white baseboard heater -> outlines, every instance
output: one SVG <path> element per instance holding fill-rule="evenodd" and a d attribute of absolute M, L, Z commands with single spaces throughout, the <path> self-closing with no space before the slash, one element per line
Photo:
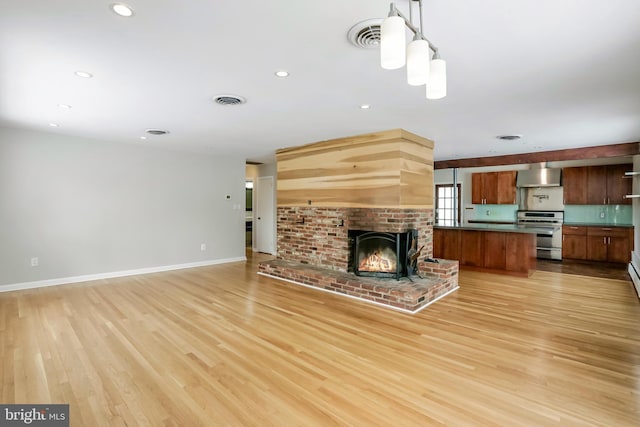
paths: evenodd
<path fill-rule="evenodd" d="M 640 256 L 637 255 L 635 251 L 631 252 L 632 258 L 631 262 L 628 267 L 628 271 L 634 285 L 637 294 L 640 299 Z"/>

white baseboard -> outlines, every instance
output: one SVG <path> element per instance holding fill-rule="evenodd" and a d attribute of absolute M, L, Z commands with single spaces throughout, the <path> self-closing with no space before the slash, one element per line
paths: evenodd
<path fill-rule="evenodd" d="M 342 293 L 331 290 L 310 285 L 289 279 L 283 278 L 263 272 L 259 272 L 256 274 L 283 281 L 308 288 L 325 292 L 340 296 L 349 298 L 376 305 L 398 311 L 410 314 L 416 314 L 428 306 L 436 302 L 442 298 L 459 289 L 459 285 L 424 305 L 413 311 L 385 304 L 375 301 L 352 295 Z"/>
<path fill-rule="evenodd" d="M 208 266 L 226 263 L 246 261 L 246 256 L 241 257 L 212 260 L 181 264 L 153 267 L 138 269 L 113 272 L 58 278 L 45 280 L 4 285 L 0 285 L 0 292 L 5 292 L 37 288 L 97 280 L 161 272 L 199 267 Z"/>

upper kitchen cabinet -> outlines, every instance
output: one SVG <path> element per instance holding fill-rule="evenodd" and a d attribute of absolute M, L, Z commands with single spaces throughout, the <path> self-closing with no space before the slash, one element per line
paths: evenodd
<path fill-rule="evenodd" d="M 564 168 L 562 172 L 564 201 L 564 204 L 575 205 L 582 205 L 587 204 L 587 167 L 572 167 L 570 168 Z"/>
<path fill-rule="evenodd" d="M 631 200 L 624 197 L 631 192 L 631 179 L 625 177 L 624 173 L 633 169 L 631 164 L 596 166 L 563 168 L 564 203 L 568 205 L 604 205 L 631 204 Z"/>
<path fill-rule="evenodd" d="M 619 165 L 593 166 L 588 167 L 587 176 L 587 204 L 594 205 L 604 205 L 631 204 L 631 200 L 624 197 L 631 192 L 631 179 L 625 176 L 625 172 L 632 170 L 633 166 L 630 164 L 621 164 Z"/>
<path fill-rule="evenodd" d="M 632 204 L 632 200 L 624 197 L 632 193 L 632 178 L 624 174 L 633 170 L 633 164 L 621 164 L 619 165 L 611 165 L 607 166 L 607 184 L 608 204 Z"/>
<path fill-rule="evenodd" d="M 516 171 L 499 171 L 501 172 L 472 173 L 472 204 L 516 204 Z"/>

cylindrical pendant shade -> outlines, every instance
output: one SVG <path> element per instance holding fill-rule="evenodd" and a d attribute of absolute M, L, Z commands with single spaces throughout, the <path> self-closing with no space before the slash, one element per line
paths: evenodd
<path fill-rule="evenodd" d="M 417 86 L 426 84 L 429 76 L 429 68 L 430 58 L 428 42 L 419 38 L 418 40 L 413 40 L 407 47 L 407 56 L 406 60 L 407 70 L 407 80 L 409 85 Z"/>
<path fill-rule="evenodd" d="M 430 64 L 430 73 L 428 83 L 426 87 L 426 97 L 429 99 L 440 99 L 445 97 L 447 93 L 446 64 L 445 60 L 441 59 L 433 59 Z"/>
<path fill-rule="evenodd" d="M 382 69 L 397 69 L 405 66 L 406 56 L 406 49 L 405 24 L 404 19 L 398 16 L 391 16 L 384 19 L 381 25 L 380 57 Z"/>

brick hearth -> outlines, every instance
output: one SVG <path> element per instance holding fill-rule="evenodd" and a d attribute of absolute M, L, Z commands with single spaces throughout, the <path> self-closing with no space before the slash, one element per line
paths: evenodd
<path fill-rule="evenodd" d="M 458 261 L 441 260 L 436 269 L 438 273 L 422 273 L 422 278 L 413 276 L 411 281 L 406 277 L 399 280 L 391 279 L 381 279 L 366 277 L 360 277 L 350 273 L 326 269 L 322 267 L 306 265 L 300 263 L 276 259 L 271 261 L 261 263 L 258 268 L 261 274 L 274 277 L 339 294 L 343 294 L 363 300 L 405 311 L 415 313 L 458 288 L 457 279 Z"/>
<path fill-rule="evenodd" d="M 410 312 L 416 312 L 432 302 L 457 289 L 458 262 L 445 260 L 435 263 L 423 261 L 432 255 L 433 210 L 427 209 L 279 207 L 278 211 L 278 251 L 276 260 L 260 263 L 259 273 L 336 293 L 343 294 Z M 413 229 L 418 230 L 418 244 L 424 247 L 418 265 L 418 269 L 422 278 L 416 276 L 399 280 L 361 277 L 351 274 L 349 229 L 399 233 Z"/>

